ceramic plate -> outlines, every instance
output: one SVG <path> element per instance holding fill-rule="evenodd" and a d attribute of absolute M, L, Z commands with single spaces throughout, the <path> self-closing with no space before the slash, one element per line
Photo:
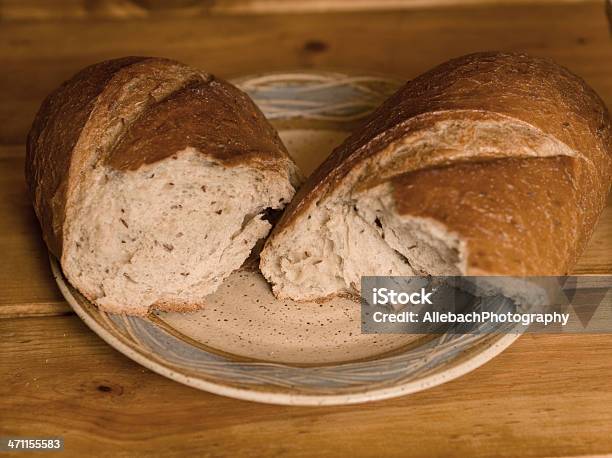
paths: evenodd
<path fill-rule="evenodd" d="M 144 366 L 162 375 L 202 390 L 242 399 L 269 403 L 299 405 L 326 405 L 356 403 L 393 397 L 419 391 L 463 375 L 486 362 L 501 352 L 517 338 L 519 334 L 483 334 L 479 335 L 443 334 L 430 336 L 361 334 L 360 305 L 345 298 L 323 303 L 296 303 L 276 300 L 252 260 L 230 276 L 215 294 L 208 297 L 202 311 L 187 314 L 155 313 L 145 319 L 102 313 L 67 283 L 56 260 L 52 258 L 51 263 L 54 275 L 63 295 L 87 325 L 113 347 Z M 343 140 L 359 121 L 397 88 L 397 81 L 377 76 L 358 76 L 335 73 L 284 73 L 262 75 L 239 79 L 235 83 L 250 95 L 276 127 L 290 152 L 303 171 L 308 174 Z"/>

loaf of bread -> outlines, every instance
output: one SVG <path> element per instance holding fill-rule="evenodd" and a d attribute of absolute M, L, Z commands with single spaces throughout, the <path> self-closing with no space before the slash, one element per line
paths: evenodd
<path fill-rule="evenodd" d="M 271 228 L 266 215 L 270 209 L 281 209 L 292 199 L 299 174 L 275 131 L 247 95 L 224 81 L 174 61 L 158 58 L 131 57 L 103 62 L 84 69 L 50 95 L 41 106 L 27 139 L 26 179 L 48 248 L 60 261 L 67 279 L 84 295 L 105 311 L 142 315 L 153 309 L 172 311 L 192 310 L 204 304 L 201 298 L 214 291 L 230 273 L 241 266 L 258 240 L 266 236 Z"/>
<path fill-rule="evenodd" d="M 334 151 L 301 188 L 268 239 L 262 252 L 260 268 L 278 297 L 309 300 L 359 292 L 361 275 L 555 275 L 569 272 L 588 241 L 609 192 L 612 173 L 612 139 L 610 118 L 604 103 L 584 81 L 551 61 L 518 54 L 492 52 L 468 55 L 446 62 L 406 84 L 371 115 L 367 122 Z"/>

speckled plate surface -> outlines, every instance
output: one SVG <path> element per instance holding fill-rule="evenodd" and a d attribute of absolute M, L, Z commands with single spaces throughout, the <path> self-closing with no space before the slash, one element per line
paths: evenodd
<path fill-rule="evenodd" d="M 360 306 L 345 298 L 323 303 L 296 303 L 276 300 L 253 262 L 247 262 L 241 270 L 231 275 L 216 293 L 208 297 L 203 311 L 188 314 L 156 313 L 144 319 L 102 313 L 69 285 L 55 259 L 51 258 L 52 270 L 63 295 L 86 324 L 109 344 L 137 362 L 162 375 L 194 387 L 223 395 L 260 402 L 297 405 L 326 405 L 356 403 L 393 397 L 422 390 L 465 374 L 499 354 L 517 338 L 519 334 L 449 335 L 422 336 L 400 335 L 368 335 L 360 333 Z M 397 81 L 377 76 L 359 76 L 334 73 L 285 73 L 261 75 L 239 79 L 234 83 L 250 94 L 266 115 L 275 125 L 293 157 L 305 173 L 309 173 L 342 141 L 361 119 L 397 88 Z"/>

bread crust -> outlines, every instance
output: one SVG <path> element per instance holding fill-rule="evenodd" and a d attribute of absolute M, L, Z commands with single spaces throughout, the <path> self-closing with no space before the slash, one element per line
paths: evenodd
<path fill-rule="evenodd" d="M 134 170 L 146 164 L 154 163 L 188 147 L 203 151 L 210 157 L 227 164 L 264 163 L 271 167 L 286 166 L 287 152 L 276 132 L 248 96 L 224 81 L 209 76 L 205 78 L 196 77 L 163 100 L 151 106 L 134 122 L 130 125 L 121 139 L 105 158 L 105 163 L 116 170 Z"/>
<path fill-rule="evenodd" d="M 612 172 L 612 129 L 607 109 L 596 93 L 581 79 L 552 61 L 513 53 L 488 52 L 472 54 L 448 61 L 409 82 L 379 107 L 313 174 L 298 192 L 268 239 L 269 245 L 299 223 L 299 219 L 321 200 L 342 188 L 351 195 L 382 185 L 391 185 L 396 211 L 400 216 L 415 216 L 434 219 L 467 242 L 467 274 L 550 275 L 567 273 L 583 250 L 609 194 Z M 399 154 L 406 145 L 413 146 L 405 153 Z M 449 128 L 460 124 L 460 129 Z"/>
<path fill-rule="evenodd" d="M 27 138 L 26 149 L 25 174 L 28 187 L 35 209 L 43 230 L 43 236 L 51 252 L 59 258 L 61 253 L 61 241 L 62 228 L 65 212 L 65 203 L 68 185 L 68 178 L 73 152 L 83 129 L 101 93 L 113 77 L 124 68 L 143 60 L 139 57 L 128 57 L 94 65 L 86 68 L 64 83 L 44 100 L 35 118 Z"/>

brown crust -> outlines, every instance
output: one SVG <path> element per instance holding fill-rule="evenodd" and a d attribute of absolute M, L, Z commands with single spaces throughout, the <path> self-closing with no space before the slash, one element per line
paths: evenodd
<path fill-rule="evenodd" d="M 110 304 L 100 305 L 95 303 L 95 297 L 91 297 L 85 296 L 89 301 L 95 305 L 98 309 L 107 313 L 120 314 L 132 316 L 146 317 L 155 312 L 166 312 L 189 313 L 204 309 L 207 305 L 201 301 L 196 302 L 176 301 L 159 301 L 146 308 L 128 308 L 123 304 Z"/>
<path fill-rule="evenodd" d="M 61 260 L 65 221 L 69 220 L 72 204 L 78 196 L 88 172 L 100 164 L 106 164 L 118 170 L 135 169 L 143 165 L 164 159 L 189 146 L 229 166 L 246 163 L 254 166 L 294 171 L 294 167 L 277 134 L 250 99 L 232 85 L 172 60 L 147 57 L 128 57 L 95 64 L 81 71 L 55 91 L 44 101 L 35 119 L 27 140 L 26 178 L 47 246 Z"/>
<path fill-rule="evenodd" d="M 163 100 L 149 107 L 127 130 L 120 141 L 105 159 L 105 163 L 118 170 L 134 170 L 145 164 L 156 162 L 188 147 L 207 152 L 208 156 L 226 163 L 242 163 L 248 160 L 257 162 L 264 161 L 273 166 L 280 159 L 284 165 L 287 158 L 287 153 L 276 132 L 248 96 L 233 86 L 221 80 L 211 78 L 195 78 Z"/>
<path fill-rule="evenodd" d="M 569 271 L 586 243 L 609 192 L 612 173 L 612 129 L 608 112 L 600 98 L 583 80 L 551 61 L 521 54 L 490 52 L 472 54 L 448 61 L 409 82 L 373 113 L 309 178 L 288 207 L 267 243 L 298 223 L 300 217 L 328 194 L 342 187 L 354 190 L 390 182 L 398 214 L 433 218 L 445 224 L 447 229 L 467 239 L 469 253 L 468 272 L 498 274 L 559 274 Z M 456 138 L 453 151 L 444 151 L 446 145 L 431 144 L 426 154 L 415 154 L 406 160 L 393 161 L 403 143 L 436 129 L 443 121 L 462 120 L 469 123 L 484 122 L 515 129 L 527 126 L 529 135 L 509 135 L 511 147 L 491 153 L 492 138 Z M 555 147 L 546 153 L 536 146 L 539 139 Z M 488 197 L 478 197 L 482 191 Z"/>
<path fill-rule="evenodd" d="M 155 312 L 168 312 L 187 313 L 197 311 L 207 307 L 203 300 L 196 301 L 169 300 L 159 300 L 149 306 L 144 308 L 140 307 L 126 307 L 125 304 L 113 303 L 101 305 L 96 302 L 96 294 L 90 291 L 79 289 L 80 294 L 101 311 L 108 313 L 121 314 L 132 316 L 138 316 L 145 317 Z"/>
<path fill-rule="evenodd" d="M 36 116 L 27 138 L 26 153 L 26 180 L 37 215 L 43 228 L 43 235 L 50 251 L 58 257 L 61 250 L 61 239 L 67 182 L 66 178 L 69 170 L 73 151 L 88 118 L 95 105 L 97 98 L 114 75 L 122 69 L 143 59 L 136 57 L 127 58 L 104 62 L 86 68 L 64 83 L 44 100 Z"/>
<path fill-rule="evenodd" d="M 583 209 L 579 204 L 579 195 L 575 183 L 574 158 L 558 156 L 546 158 L 514 158 L 465 163 L 413 172 L 394 179 L 394 197 L 397 213 L 425 218 L 431 218 L 442 223 L 467 241 L 469 273 L 487 272 L 510 275 L 543 275 L 568 269 L 575 261 L 578 226 L 575 222 L 584 220 Z"/>

